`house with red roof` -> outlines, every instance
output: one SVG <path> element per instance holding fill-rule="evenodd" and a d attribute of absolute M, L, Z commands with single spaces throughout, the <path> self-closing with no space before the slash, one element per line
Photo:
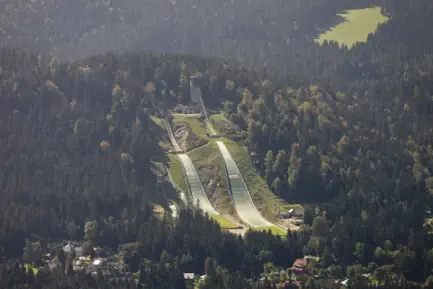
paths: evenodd
<path fill-rule="evenodd" d="M 308 267 L 307 267 L 309 263 L 309 260 L 305 258 L 301 258 L 303 259 L 296 259 L 291 268 L 292 271 L 295 276 L 303 276 L 310 275 L 310 272 Z"/>

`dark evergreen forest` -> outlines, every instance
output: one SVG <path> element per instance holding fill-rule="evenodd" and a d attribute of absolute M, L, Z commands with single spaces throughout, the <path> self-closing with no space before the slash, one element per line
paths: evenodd
<path fill-rule="evenodd" d="M 361 6 L 350 1 L 317 1 L 294 1 L 293 7 L 281 2 L 231 3 L 236 7 L 216 13 L 226 2 L 175 3 L 177 8 L 167 14 L 170 23 L 164 23 L 167 2 L 145 2 L 153 8 L 139 14 L 138 3 L 109 1 L 115 8 L 97 1 L 52 1 L 57 5 L 47 6 L 43 2 L 7 1 L 0 2 L 0 44 L 7 44 L 0 48 L 0 236 L 0 288 L 234 288 L 276 288 L 291 277 L 290 265 L 304 255 L 320 256 L 320 262 L 315 267 L 315 274 L 350 279 L 347 288 L 433 288 L 432 198 L 433 192 L 433 130 L 432 41 L 429 37 L 433 4 L 428 1 L 372 0 L 362 5 L 380 4 L 391 17 L 367 43 L 357 45 L 350 50 L 335 43 L 314 44 L 313 36 L 317 28 L 327 27 L 338 21 L 334 16 L 338 11 Z M 179 103 L 187 103 L 189 76 L 198 75 L 206 104 L 212 109 L 224 111 L 225 116 L 247 134 L 246 145 L 259 156 L 257 170 L 276 194 L 289 202 L 306 204 L 304 229 L 281 237 L 262 232 L 249 232 L 243 237 L 222 232 L 220 227 L 193 208 L 184 208 L 177 219 L 155 217 L 150 204 L 159 198 L 161 188 L 175 196 L 169 183 L 160 183 L 152 167 L 153 161 L 166 161 L 164 152 L 158 143 L 165 134 L 149 117 Z M 40 257 L 36 248 L 63 240 L 85 241 L 87 247 L 100 246 L 124 252 L 124 261 L 135 275 L 133 279 L 111 280 L 99 272 L 96 276 L 71 271 L 71 256 L 52 250 L 61 262 L 60 270 L 34 272 L 25 268 L 24 263 L 38 264 Z M 174 29 L 190 10 L 191 5 L 212 18 L 189 18 L 184 37 Z M 300 288 L 333 288 L 315 278 L 305 278 Z M 187 284 L 182 276 L 186 271 L 208 276 L 202 282 Z M 175 52 L 203 53 L 220 58 L 169 54 Z M 62 17 L 81 17 L 78 26 L 70 26 Z M 64 53 L 71 57 L 90 56 L 79 61 L 65 62 Z M 281 37 L 282 27 L 292 27 L 295 20 L 299 29 L 285 30 L 286 38 Z M 139 48 L 165 52 L 122 52 Z M 134 30 L 144 32 L 143 38 L 131 39 Z M 98 26 L 94 36 L 81 37 Z M 375 282 L 367 282 L 363 275 L 371 274 Z M 59 52 L 58 57 L 40 52 Z M 41 35 L 35 43 L 30 35 Z M 279 278 L 269 276 L 281 270 Z M 13 45 L 32 48 L 18 50 Z M 114 49 L 123 53 L 104 53 Z M 241 13 L 255 16 L 242 18 Z M 148 24 L 156 30 L 145 30 Z M 84 231 L 90 221 L 91 229 Z"/>

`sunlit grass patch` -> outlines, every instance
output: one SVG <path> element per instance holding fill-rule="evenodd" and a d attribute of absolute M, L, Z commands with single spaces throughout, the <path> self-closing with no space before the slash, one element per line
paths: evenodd
<path fill-rule="evenodd" d="M 238 226 L 226 218 L 220 215 L 213 215 L 209 217 L 214 220 L 219 224 L 221 228 L 237 228 Z"/>
<path fill-rule="evenodd" d="M 342 45 L 346 45 L 349 49 L 355 44 L 359 42 L 366 42 L 370 33 L 374 33 L 380 24 L 387 22 L 389 18 L 383 15 L 380 7 L 373 7 L 371 8 L 348 10 L 338 15 L 346 19 L 344 21 L 322 34 L 316 39 L 316 43 L 322 44 L 325 40 L 330 41 L 335 41 Z"/>
<path fill-rule="evenodd" d="M 270 230 L 273 235 L 276 235 L 283 236 L 287 235 L 287 232 L 280 228 L 275 226 L 268 226 L 266 227 L 258 227 L 253 229 L 253 230 L 260 231 L 264 231 L 266 232 Z"/>
<path fill-rule="evenodd" d="M 155 124 L 159 126 L 164 130 L 165 130 L 165 126 L 164 121 L 162 118 L 158 118 L 158 117 L 152 115 L 151 117 L 150 115 L 150 118 Z"/>
<path fill-rule="evenodd" d="M 167 164 L 169 171 L 176 186 L 182 191 L 186 193 L 188 190 L 186 183 L 185 175 L 184 174 L 182 165 L 177 155 L 175 154 L 168 154 L 169 160 L 170 158 L 170 163 Z"/>

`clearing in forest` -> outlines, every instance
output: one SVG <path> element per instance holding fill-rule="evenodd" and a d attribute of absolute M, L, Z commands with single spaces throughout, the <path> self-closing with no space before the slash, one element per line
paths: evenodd
<path fill-rule="evenodd" d="M 339 14 L 345 20 L 322 34 L 316 39 L 316 43 L 322 44 L 324 40 L 337 42 L 341 45 L 346 45 L 349 49 L 359 42 L 367 42 L 368 35 L 375 32 L 380 24 L 387 22 L 389 18 L 383 15 L 380 7 L 373 7 L 371 8 L 348 10 L 343 13 Z"/>

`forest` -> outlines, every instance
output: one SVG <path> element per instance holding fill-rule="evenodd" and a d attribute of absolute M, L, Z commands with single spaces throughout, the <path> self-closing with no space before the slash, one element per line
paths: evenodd
<path fill-rule="evenodd" d="M 0 288 L 336 288 L 316 276 L 338 279 L 348 278 L 347 288 L 433 288 L 433 223 L 432 218 L 433 172 L 433 87 L 430 80 L 433 51 L 430 38 L 424 36 L 433 24 L 430 15 L 433 5 L 430 1 L 371 0 L 371 4 L 380 5 L 392 18 L 364 43 L 349 49 L 335 43 L 313 44 L 315 30 L 336 23 L 335 14 L 339 11 L 360 6 L 352 1 L 312 1 L 295 1 L 291 7 L 279 1 L 244 4 L 232 1 L 236 8 L 223 8 L 225 3 L 145 2 L 153 9 L 139 10 L 136 2 L 56 1 L 49 7 L 42 2 L 4 1 L 0 3 L 0 45 L 0 71 Z M 218 224 L 199 213 L 197 208 L 183 208 L 176 220 L 166 213 L 161 219 L 153 213 L 151 203 L 161 202 L 161 191 L 176 196 L 170 183 L 159 181 L 152 163 L 168 161 L 159 143 L 165 134 L 150 118 L 178 104 L 188 102 L 188 79 L 191 75 L 199 77 L 205 103 L 213 110 L 219 110 L 246 135 L 243 143 L 258 155 L 257 170 L 275 194 L 289 202 L 305 204 L 304 229 L 279 237 L 266 232 L 249 232 L 243 237 L 222 232 Z M 65 240 L 82 241 L 89 252 L 94 247 L 107 247 L 120 253 L 134 278 L 112 280 L 99 271 L 96 275 L 73 272 L 71 253 L 66 256 L 61 251 L 42 249 Z M 321 259 L 312 267 L 313 275 L 293 283 L 292 263 L 303 256 L 316 256 Z M 58 270 L 27 271 L 25 264 L 38 267 L 44 251 L 56 256 L 60 263 Z M 190 34 L 174 30 L 173 23 L 160 23 L 166 5 L 176 5 L 167 15 L 169 21 L 190 20 L 184 27 Z M 191 4 L 211 18 L 187 18 Z M 206 277 L 191 284 L 183 279 L 187 271 Z M 60 20 L 65 16 L 82 18 L 78 28 Z M 133 30 L 152 26 L 142 38 L 133 40 Z M 81 38 L 98 26 L 101 34 Z M 296 21 L 298 29 L 279 31 Z M 138 48 L 160 52 L 129 52 Z M 204 50 L 207 57 L 173 53 L 202 54 Z M 69 61 L 62 53 L 75 59 L 84 56 L 81 60 Z M 121 18 L 132 23 L 114 24 Z M 240 12 L 255 16 L 242 18 Z M 110 45 L 117 53 L 105 51 Z M 38 13 L 48 13 L 44 20 Z M 41 35 L 35 43 L 33 35 Z M 261 9 L 270 13 L 257 14 Z M 316 23 L 307 20 L 316 17 Z"/>

